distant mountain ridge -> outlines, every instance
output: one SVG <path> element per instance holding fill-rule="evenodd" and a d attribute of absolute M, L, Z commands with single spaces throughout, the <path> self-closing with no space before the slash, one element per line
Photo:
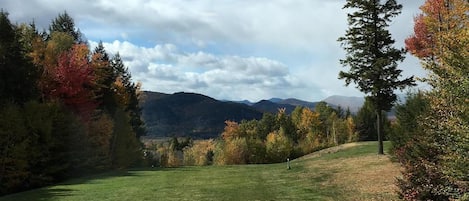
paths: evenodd
<path fill-rule="evenodd" d="M 144 99 L 142 103 L 142 115 L 148 131 L 148 135 L 161 137 L 178 136 L 190 136 L 194 138 L 212 138 L 216 137 L 223 131 L 226 120 L 240 121 L 244 119 L 248 120 L 261 118 L 263 114 L 251 107 L 244 104 L 219 101 L 210 97 L 201 94 L 180 92 L 173 94 L 166 94 L 155 92 L 144 91 Z"/>
<path fill-rule="evenodd" d="M 325 102 L 332 105 L 339 106 L 344 109 L 345 109 L 349 108 L 352 113 L 357 113 L 363 105 L 365 101 L 365 98 L 363 97 L 343 96 L 337 95 L 332 95 L 334 96 L 330 96 L 323 100 Z"/>
<path fill-rule="evenodd" d="M 156 92 L 144 91 L 144 98 L 142 102 L 142 115 L 147 127 L 149 136 L 163 137 L 178 136 L 190 136 L 194 138 L 213 138 L 218 137 L 224 128 L 226 119 L 236 121 L 258 119 L 262 118 L 263 112 L 276 113 L 281 108 L 285 108 L 286 112 L 290 113 L 298 106 L 307 107 L 313 110 L 318 102 L 310 102 L 292 98 L 285 99 L 275 98 L 264 100 L 254 103 L 246 100 L 242 101 L 221 101 L 201 94 L 181 92 L 170 94 Z M 334 108 L 339 105 L 344 109 L 349 108 L 354 112 L 358 111 L 363 103 L 359 97 L 332 96 L 323 100 Z"/>

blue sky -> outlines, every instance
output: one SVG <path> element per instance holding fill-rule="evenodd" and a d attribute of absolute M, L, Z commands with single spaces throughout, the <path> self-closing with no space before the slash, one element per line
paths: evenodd
<path fill-rule="evenodd" d="M 10 19 L 16 23 L 35 21 L 38 27 L 47 27 L 53 18 L 65 10 L 74 18 L 77 26 L 85 35 L 92 47 L 102 40 L 108 52 L 113 53 L 119 52 L 132 73 L 134 80 L 142 82 L 144 90 L 172 93 L 181 91 L 201 93 L 219 99 L 256 101 L 273 97 L 284 98 L 297 98 L 309 101 L 321 100 L 331 95 L 364 96 L 354 86 L 344 87 L 344 81 L 336 79 L 340 70 L 348 70 L 339 64 L 339 60 L 345 56 L 344 52 L 337 41 L 337 37 L 343 36 L 347 28 L 346 14 L 349 10 L 342 10 L 345 0 L 181 0 L 88 0 L 74 1 L 52 0 L 3 0 L 1 7 L 10 13 Z M 397 47 L 404 47 L 403 40 L 413 32 L 413 16 L 419 13 L 418 7 L 423 4 L 424 0 L 397 0 L 405 6 L 401 15 L 394 19 L 390 28 Z M 421 68 L 418 60 L 409 55 L 400 66 L 405 76 L 415 75 L 419 77 L 426 77 L 426 72 Z"/>

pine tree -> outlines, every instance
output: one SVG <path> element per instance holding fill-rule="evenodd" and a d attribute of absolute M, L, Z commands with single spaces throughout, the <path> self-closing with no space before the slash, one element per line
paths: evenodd
<path fill-rule="evenodd" d="M 142 110 L 140 106 L 141 93 L 140 90 L 140 84 L 138 83 L 136 84 L 132 82 L 131 75 L 129 71 L 125 66 L 118 52 L 111 61 L 111 65 L 114 70 L 116 78 L 116 84 L 119 85 L 123 92 L 119 95 L 122 101 L 120 101 L 123 106 L 125 111 L 129 112 L 130 118 L 130 122 L 132 126 L 133 131 L 135 132 L 137 137 L 142 136 L 146 134 L 146 130 L 144 122 L 141 118 L 142 114 Z"/>
<path fill-rule="evenodd" d="M 91 62 L 94 72 L 96 76 L 96 91 L 97 101 L 99 104 L 98 110 L 99 109 L 106 111 L 113 115 L 117 107 L 117 104 L 114 95 L 113 85 L 115 81 L 117 76 L 115 70 L 111 64 L 111 60 L 103 45 L 104 44 L 100 41 L 98 45 L 94 50 L 92 54 Z"/>
<path fill-rule="evenodd" d="M 394 42 L 387 28 L 392 18 L 401 13 L 402 6 L 394 0 L 387 0 L 383 3 L 379 0 L 347 0 L 344 8 L 356 9 L 353 13 L 348 14 L 348 20 L 349 28 L 346 32 L 345 36 L 338 39 L 342 44 L 347 54 L 346 58 L 339 61 L 345 67 L 350 67 L 348 72 L 341 71 L 339 74 L 339 79 L 345 79 L 347 86 L 352 83 L 356 84 L 358 89 L 368 95 L 376 109 L 379 147 L 378 154 L 384 154 L 383 147 L 383 135 L 381 121 L 382 111 L 389 111 L 397 98 L 394 92 L 397 89 L 403 89 L 408 86 L 414 85 L 413 77 L 406 78 L 402 80 L 399 79 L 402 71 L 397 68 L 397 62 L 403 61 L 405 49 L 397 49 L 393 47 Z"/>
<path fill-rule="evenodd" d="M 54 32 L 60 32 L 65 33 L 73 37 L 75 43 L 86 43 L 85 39 L 84 39 L 82 34 L 79 29 L 76 28 L 74 20 L 65 10 L 64 13 L 58 15 L 52 22 L 49 28 L 50 35 Z"/>
<path fill-rule="evenodd" d="M 0 86 L 0 104 L 6 101 L 21 104 L 37 96 L 37 90 L 36 83 L 38 76 L 37 70 L 30 60 L 26 55 L 26 52 L 23 48 L 23 46 L 20 41 L 20 34 L 17 33 L 16 28 L 11 24 L 6 12 L 1 11 L 0 14 Z"/>

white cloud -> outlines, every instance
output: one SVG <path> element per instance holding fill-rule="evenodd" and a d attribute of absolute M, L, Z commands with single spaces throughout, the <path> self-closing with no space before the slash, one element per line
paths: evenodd
<path fill-rule="evenodd" d="M 299 85 L 298 80 L 294 75 L 290 74 L 289 69 L 285 64 L 271 59 L 260 57 L 243 57 L 231 55 L 216 55 L 209 53 L 200 51 L 196 52 L 180 52 L 176 46 L 172 44 L 157 45 L 151 48 L 141 47 L 126 41 L 115 41 L 111 43 L 103 43 L 104 47 L 112 54 L 119 52 L 122 56 L 125 64 L 129 67 L 134 79 L 147 83 L 142 87 L 146 90 L 152 90 L 170 93 L 177 91 L 192 91 L 202 93 L 220 95 L 214 98 L 227 99 L 237 99 L 246 98 L 254 101 L 265 98 L 262 94 L 279 94 L 283 93 L 291 88 Z M 96 46 L 98 42 L 90 41 L 92 47 Z M 264 93 L 253 93 L 253 91 L 264 91 Z"/>
<path fill-rule="evenodd" d="M 6 0 L 1 4 L 10 14 L 10 19 L 16 22 L 28 22 L 34 19 L 38 27 L 47 28 L 52 19 L 65 10 L 74 18 L 78 27 L 92 41 L 104 40 L 107 51 L 114 53 L 119 52 L 137 80 L 141 80 L 145 89 L 165 92 L 190 91 L 202 93 L 221 99 L 246 99 L 255 100 L 273 97 L 294 97 L 314 101 L 333 94 L 348 95 L 362 95 L 352 87 L 344 87 L 344 81 L 337 79 L 338 71 L 347 69 L 341 67 L 338 60 L 344 57 L 344 52 L 337 41 L 338 37 L 343 35 L 347 27 L 346 10 L 341 10 L 346 0 L 286 0 L 252 1 L 248 0 L 222 1 L 199 0 L 195 1 L 179 0 L 164 1 L 160 0 L 94 0 L 72 1 L 50 0 L 32 0 L 25 3 L 15 0 Z M 424 0 L 397 0 L 405 5 L 402 14 L 395 19 L 391 27 L 391 31 L 398 47 L 403 47 L 403 41 L 412 31 L 413 24 L 412 19 L 418 12 L 419 5 L 423 4 Z M 405 75 L 426 75 L 415 58 L 409 58 L 402 66 Z"/>

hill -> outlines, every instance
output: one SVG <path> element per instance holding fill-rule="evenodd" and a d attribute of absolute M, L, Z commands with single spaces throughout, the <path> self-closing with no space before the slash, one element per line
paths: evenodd
<path fill-rule="evenodd" d="M 264 112 L 273 113 L 277 113 L 279 109 L 284 108 L 285 108 L 287 113 L 290 113 L 297 107 L 289 104 L 275 103 L 268 100 L 262 100 L 258 102 L 253 104 L 252 107 L 259 111 Z"/>
<path fill-rule="evenodd" d="M 333 105 L 343 107 L 341 108 L 345 109 L 349 108 L 352 113 L 357 113 L 359 110 L 363 105 L 365 101 L 364 97 L 358 97 L 344 96 L 334 95 L 322 100 L 325 102 Z"/>
<path fill-rule="evenodd" d="M 240 121 L 244 119 L 248 120 L 255 119 L 261 119 L 262 113 L 244 104 L 229 102 L 218 101 L 210 97 L 199 94 L 182 92 L 173 94 L 166 94 L 148 91 L 143 93 L 145 98 L 142 104 L 143 110 L 142 115 L 147 127 L 149 136 L 163 137 L 176 136 L 190 136 L 194 138 L 210 138 L 217 137 L 223 131 L 226 120 Z"/>
<path fill-rule="evenodd" d="M 272 98 L 268 100 L 262 100 L 256 103 L 251 104 L 252 107 L 262 112 L 276 113 L 279 109 L 284 108 L 286 109 L 286 113 L 290 114 L 295 108 L 299 106 L 303 107 L 307 107 L 313 110 L 314 110 L 315 106 L 316 106 L 317 102 L 310 102 L 297 99 L 293 98 L 284 99 L 276 98 Z"/>
<path fill-rule="evenodd" d="M 398 164 L 392 163 L 388 157 L 376 155 L 376 142 L 348 144 L 314 153 L 292 161 L 291 165 L 292 169 L 287 170 L 285 163 L 276 164 L 221 166 L 190 167 L 159 169 L 134 170 L 113 172 L 72 180 L 65 183 L 7 196 L 0 197 L 0 201 L 13 200 L 21 201 L 38 200 L 60 200 L 64 201 L 79 200 L 218 200 L 397 200 L 395 179 L 400 174 Z M 389 142 L 384 144 L 389 147 Z"/>

